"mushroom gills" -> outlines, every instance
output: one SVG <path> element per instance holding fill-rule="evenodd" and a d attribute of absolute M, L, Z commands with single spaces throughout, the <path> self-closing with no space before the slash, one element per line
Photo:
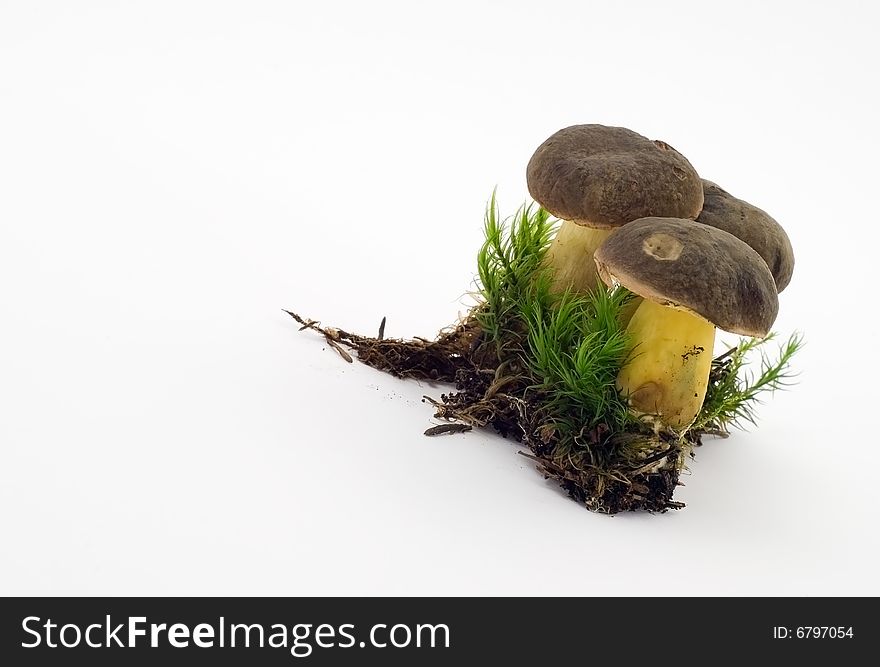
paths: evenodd
<path fill-rule="evenodd" d="M 593 257 L 596 250 L 612 231 L 611 229 L 599 229 L 585 226 L 566 220 L 561 225 L 547 253 L 546 262 L 553 272 L 552 290 L 557 293 L 570 289 L 575 292 L 587 292 L 593 290 L 600 282 Z"/>
<path fill-rule="evenodd" d="M 631 357 L 621 370 L 617 380 L 618 389 L 629 398 L 631 407 L 639 413 L 659 416 L 663 423 L 674 428 L 682 428 L 691 424 L 701 409 L 706 394 L 715 338 L 715 325 L 689 312 L 644 299 L 633 315 L 627 329 L 634 347 Z"/>

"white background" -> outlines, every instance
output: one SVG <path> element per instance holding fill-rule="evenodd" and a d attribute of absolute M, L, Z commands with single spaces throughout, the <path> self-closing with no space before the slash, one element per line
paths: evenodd
<path fill-rule="evenodd" d="M 555 594 L 878 595 L 877 356 L 877 14 L 873 2 L 822 3 L 402 2 L 2 2 L 0 14 L 0 594 Z M 351 330 L 372 333 L 386 314 L 389 336 L 432 335 L 467 309 L 485 202 L 494 185 L 508 214 L 527 196 L 523 170 L 536 145 L 562 126 L 590 122 L 621 125 L 674 145 L 704 176 L 769 211 L 788 229 L 798 258 L 793 282 L 782 297 L 776 330 L 806 332 L 799 387 L 764 404 L 759 428 L 702 447 L 677 497 L 689 506 L 678 513 L 608 517 L 590 514 L 542 479 L 512 443 L 488 434 L 425 439 L 432 411 L 419 398 L 443 389 L 399 380 L 342 360 L 314 334 L 298 333 L 282 306 Z"/>

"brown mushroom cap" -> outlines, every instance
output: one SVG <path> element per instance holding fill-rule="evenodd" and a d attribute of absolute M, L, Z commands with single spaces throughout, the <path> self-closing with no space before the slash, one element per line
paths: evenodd
<path fill-rule="evenodd" d="M 704 201 L 703 208 L 696 220 L 700 222 L 728 232 L 751 246 L 766 262 L 774 278 L 778 292 L 782 292 L 790 282 L 794 266 L 793 250 L 788 236 L 780 224 L 764 211 L 730 194 L 713 182 L 703 179 Z"/>
<path fill-rule="evenodd" d="M 650 217 L 634 221 L 612 232 L 594 254 L 599 275 L 605 283 L 611 285 L 614 280 L 636 294 L 659 303 L 688 311 L 709 321 L 724 330 L 744 335 L 762 337 L 768 333 L 778 313 L 778 298 L 775 283 L 767 265 L 756 251 L 736 237 L 722 230 L 686 219 Z"/>
<path fill-rule="evenodd" d="M 652 141 L 628 129 L 593 124 L 572 126 L 558 131 L 539 146 L 530 160 L 527 169 L 527 184 L 531 196 L 556 217 L 590 227 L 611 229 L 642 217 L 653 216 L 695 218 L 700 212 L 703 202 L 702 186 L 698 175 L 686 158 L 662 141 Z"/>

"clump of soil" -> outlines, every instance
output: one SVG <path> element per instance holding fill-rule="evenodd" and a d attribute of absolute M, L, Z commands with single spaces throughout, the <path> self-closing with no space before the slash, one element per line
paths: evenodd
<path fill-rule="evenodd" d="M 476 427 L 487 427 L 524 445 L 530 451 L 521 453 L 532 459 L 545 478 L 556 480 L 570 497 L 593 511 L 610 514 L 638 510 L 661 512 L 685 506 L 673 499 L 680 472 L 693 447 L 700 444 L 700 433 L 691 431 L 683 436 L 657 429 L 628 433 L 614 433 L 602 423 L 581 433 L 579 439 L 587 446 L 562 449 L 540 393 L 535 392 L 527 373 L 511 360 L 500 361 L 484 343 L 482 330 L 473 313 L 456 326 L 442 332 L 433 340 L 418 338 L 406 340 L 384 338 L 384 318 L 376 337 L 362 336 L 320 324 L 285 310 L 304 329 L 316 330 L 348 363 L 354 360 L 347 350 L 353 350 L 360 362 L 400 378 L 411 378 L 449 384 L 455 389 L 436 398 L 424 397 L 435 409 L 435 417 L 447 423 L 427 429 L 425 436 L 463 432 Z"/>

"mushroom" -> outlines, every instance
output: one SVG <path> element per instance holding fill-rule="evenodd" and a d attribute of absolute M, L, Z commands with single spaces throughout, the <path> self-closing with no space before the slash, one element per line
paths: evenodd
<path fill-rule="evenodd" d="M 674 428 L 683 428 L 692 423 L 701 408 L 707 389 L 712 360 L 716 326 L 726 331 L 754 337 L 765 337 L 778 313 L 778 297 L 772 274 L 763 259 L 749 245 L 725 231 L 686 219 L 648 217 L 634 221 L 613 232 L 594 254 L 598 273 L 606 284 L 618 283 L 644 298 L 626 327 L 634 346 L 632 356 L 618 374 L 617 388 L 629 398 L 631 407 L 638 413 L 656 415 L 662 423 Z"/>
<path fill-rule="evenodd" d="M 540 145 L 528 163 L 527 184 L 531 196 L 553 215 L 563 221 L 548 252 L 547 263 L 553 270 L 553 290 L 589 291 L 599 283 L 592 258 L 595 250 L 613 229 L 639 218 L 654 216 L 696 218 L 703 204 L 703 192 L 699 177 L 686 158 L 663 141 L 652 141 L 628 129 L 591 124 L 571 126 L 558 131 Z"/>
<path fill-rule="evenodd" d="M 781 225 L 763 210 L 733 196 L 713 182 L 703 179 L 702 183 L 704 195 L 703 209 L 695 220 L 732 234 L 749 245 L 764 259 L 774 278 L 778 292 L 782 292 L 790 282 L 794 266 L 794 256 L 790 240 Z"/>

